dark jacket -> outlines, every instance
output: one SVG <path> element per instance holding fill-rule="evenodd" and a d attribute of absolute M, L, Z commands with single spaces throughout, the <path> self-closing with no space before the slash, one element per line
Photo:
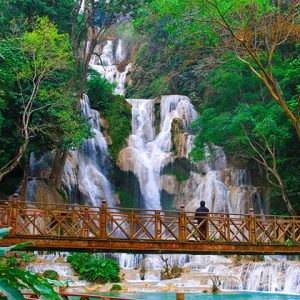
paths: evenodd
<path fill-rule="evenodd" d="M 209 210 L 207 207 L 200 207 L 196 210 L 195 215 L 196 220 L 197 218 L 198 225 L 202 220 L 203 219 L 208 216 Z"/>

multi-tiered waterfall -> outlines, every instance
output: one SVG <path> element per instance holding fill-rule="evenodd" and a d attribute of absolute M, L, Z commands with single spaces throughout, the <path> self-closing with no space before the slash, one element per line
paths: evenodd
<path fill-rule="evenodd" d="M 171 126 L 174 118 L 179 118 L 183 120 L 185 125 L 186 131 L 192 121 L 196 118 L 197 114 L 192 105 L 186 96 L 163 96 L 160 100 L 161 104 L 160 129 L 157 135 L 155 134 L 154 121 L 154 108 L 155 100 L 128 99 L 127 101 L 132 105 L 132 135 L 129 136 L 128 146 L 120 152 L 118 163 L 119 167 L 124 171 L 131 171 L 137 176 L 142 194 L 144 199 L 144 207 L 151 209 L 161 209 L 160 194 L 160 190 L 161 172 L 164 166 L 173 161 L 174 157 L 171 151 L 172 146 L 171 135 Z"/>
<path fill-rule="evenodd" d="M 127 99 L 132 108 L 132 134 L 129 136 L 127 146 L 120 152 L 117 164 L 123 172 L 130 173 L 135 177 L 142 195 L 142 206 L 148 209 L 162 209 L 166 194 L 171 207 L 178 208 L 180 204 L 185 204 L 186 210 L 193 211 L 198 207 L 201 200 L 205 200 L 211 211 L 218 212 L 244 213 L 253 206 L 258 214 L 266 211 L 266 205 L 259 190 L 253 186 L 249 172 L 228 162 L 222 149 L 216 147 L 217 157 L 214 161 L 208 160 L 197 164 L 189 162 L 188 155 L 192 148 L 194 137 L 190 132 L 190 124 L 198 116 L 189 99 L 184 96 L 170 95 L 154 99 Z M 266 257 L 262 260 L 255 262 L 248 258 L 215 256 L 185 255 L 164 255 L 172 265 L 180 266 L 188 270 L 178 279 L 164 282 L 159 280 L 162 261 L 158 255 L 141 255 L 121 254 L 115 255 L 129 280 L 140 281 L 139 269 L 143 263 L 146 268 L 145 281 L 156 281 L 158 286 L 170 284 L 180 287 L 189 286 L 206 287 L 210 285 L 210 277 L 217 276 L 220 280 L 222 289 L 261 291 L 280 291 L 290 293 L 300 293 L 300 263 L 286 260 L 286 257 Z M 87 95 L 81 102 L 82 114 L 91 125 L 95 136 L 85 141 L 78 151 L 71 151 L 65 167 L 63 182 L 69 198 L 77 201 L 79 197 L 87 203 L 99 206 L 101 198 L 106 198 L 113 205 L 114 194 L 109 174 L 109 157 L 107 143 L 101 131 L 101 113 L 92 110 Z M 99 56 L 93 57 L 91 66 L 111 82 L 116 84 L 116 93 L 125 95 L 126 75 L 130 67 L 129 63 L 121 68 L 117 65 L 124 63 L 128 57 L 123 39 L 108 40 L 102 51 L 99 46 Z M 52 157 L 48 152 L 43 159 L 38 161 L 32 155 L 32 173 L 38 168 L 45 173 L 46 161 L 49 165 Z M 165 170 L 175 168 L 178 162 L 184 166 L 187 177 L 179 181 L 176 175 Z M 180 130 L 174 130 L 175 125 L 180 127 Z"/>
<path fill-rule="evenodd" d="M 101 199 L 106 199 L 109 206 L 113 206 L 114 202 L 112 188 L 109 178 L 110 166 L 110 161 L 108 151 L 108 146 L 106 140 L 101 131 L 101 122 L 100 113 L 92 109 L 87 95 L 85 95 L 81 101 L 81 108 L 82 114 L 91 126 L 94 137 L 84 141 L 83 145 L 80 146 L 79 151 L 71 151 L 67 160 L 63 177 L 63 181 L 64 187 L 69 199 L 73 201 L 78 201 L 78 196 L 86 203 L 98 206 L 101 204 Z M 116 84 L 115 93 L 123 95 L 125 91 L 126 75 L 130 67 L 129 63 L 121 73 L 118 69 L 117 64 L 121 63 L 127 58 L 127 54 L 124 48 L 124 43 L 122 39 L 115 40 L 117 41 L 108 40 L 106 44 L 97 56 L 93 56 L 90 65 L 111 83 Z"/>
<path fill-rule="evenodd" d="M 233 168 L 228 166 L 225 155 L 222 149 L 216 147 L 217 157 L 213 162 L 208 161 L 193 165 L 193 170 L 186 170 L 189 175 L 183 182 L 177 181 L 175 175 L 162 173 L 164 167 L 173 163 L 177 159 L 188 159 L 188 155 L 195 137 L 189 133 L 190 124 L 198 116 L 188 97 L 176 95 L 161 96 L 160 99 L 126 99 L 132 105 L 132 133 L 128 140 L 128 146 L 120 152 L 118 163 L 119 168 L 126 172 L 131 172 L 137 177 L 142 195 L 144 208 L 155 209 L 161 209 L 161 194 L 163 190 L 173 197 L 174 206 L 178 208 L 180 204 L 185 204 L 188 210 L 193 211 L 198 207 L 201 200 L 205 200 L 211 211 L 218 212 L 246 213 L 253 205 L 259 213 L 263 213 L 263 204 L 261 197 L 256 188 L 252 186 L 250 176 L 246 170 Z M 174 154 L 174 136 L 172 142 L 172 123 L 179 120 L 182 125 L 182 131 L 177 143 L 180 144 L 181 153 Z M 160 110 L 160 126 L 158 131 L 155 130 L 155 107 Z M 159 106 L 155 105 L 159 102 Z"/>
<path fill-rule="evenodd" d="M 81 102 L 81 111 L 86 120 L 91 126 L 94 137 L 89 139 L 86 139 L 82 145 L 80 146 L 78 151 L 71 151 L 65 165 L 65 169 L 63 177 L 63 182 L 65 190 L 69 198 L 76 202 L 79 198 L 86 203 L 96 206 L 101 205 L 100 200 L 105 198 L 110 206 L 113 204 L 113 198 L 111 186 L 108 176 L 110 162 L 108 152 L 108 147 L 105 138 L 101 132 L 100 125 L 100 115 L 98 111 L 91 109 L 88 97 L 85 95 Z"/>

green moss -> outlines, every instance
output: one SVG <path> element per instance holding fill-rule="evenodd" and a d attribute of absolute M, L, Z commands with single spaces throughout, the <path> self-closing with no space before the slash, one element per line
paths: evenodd
<path fill-rule="evenodd" d="M 107 118 L 109 125 L 108 133 L 112 140 L 112 145 L 110 145 L 110 153 L 114 161 L 116 162 L 119 153 L 122 148 L 126 145 L 126 141 L 131 131 L 131 109 L 129 104 L 128 104 L 123 96 L 114 96 L 114 101 L 111 107 L 104 116 Z"/>
<path fill-rule="evenodd" d="M 161 174 L 166 175 L 170 175 L 175 176 L 177 181 L 180 182 L 181 182 L 185 181 L 189 179 L 189 176 L 186 174 L 182 173 L 179 171 L 175 169 L 168 169 L 170 170 L 166 170 Z"/>
<path fill-rule="evenodd" d="M 117 188 L 116 191 L 119 197 L 121 205 L 126 208 L 127 207 L 129 208 L 134 207 L 134 199 L 131 193 L 127 190 L 119 188 Z"/>
<path fill-rule="evenodd" d="M 117 284 L 113 284 L 111 289 L 109 290 L 112 291 L 118 291 L 122 290 L 122 289 L 121 285 Z"/>
<path fill-rule="evenodd" d="M 108 130 L 108 134 L 112 140 L 112 145 L 109 146 L 111 156 L 114 162 L 117 160 L 119 152 L 125 145 L 128 137 L 131 131 L 131 110 L 130 105 L 126 102 L 125 97 L 113 94 L 113 92 L 115 85 L 111 84 L 105 79 L 100 76 L 97 72 L 91 71 L 90 77 L 87 83 L 87 91 L 93 108 L 100 111 L 101 116 L 107 119 L 109 126 Z"/>
<path fill-rule="evenodd" d="M 53 280 L 57 280 L 59 276 L 57 272 L 53 270 L 46 270 L 45 272 L 44 270 L 43 277 L 45 278 Z"/>
<path fill-rule="evenodd" d="M 156 102 L 155 105 L 154 109 L 155 117 L 154 125 L 156 132 L 159 132 L 160 130 L 160 102 Z"/>

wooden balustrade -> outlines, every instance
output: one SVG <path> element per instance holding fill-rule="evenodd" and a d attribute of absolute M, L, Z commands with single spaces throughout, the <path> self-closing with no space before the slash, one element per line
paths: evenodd
<path fill-rule="evenodd" d="M 86 240 L 98 240 L 112 242 L 122 242 L 126 241 L 137 242 L 164 242 L 180 244 L 189 243 L 250 244 L 283 245 L 287 243 L 295 245 L 300 243 L 300 217 L 254 215 L 253 210 L 246 214 L 211 213 L 198 224 L 193 212 L 186 212 L 184 206 L 180 206 L 180 211 L 154 210 L 123 208 L 111 208 L 106 206 L 106 201 L 102 201 L 102 207 L 95 207 L 79 205 L 36 204 L 36 203 L 18 201 L 17 195 L 10 201 L 0 201 L 0 227 L 12 227 L 10 237 L 17 237 L 62 239 L 68 241 L 75 239 Z"/>
<path fill-rule="evenodd" d="M 59 295 L 65 300 L 75 299 L 84 300 L 92 300 L 96 299 L 107 300 L 131 300 L 131 299 L 120 297 L 116 297 L 100 295 L 96 295 L 81 293 L 70 292 L 64 291 L 59 291 Z M 25 299 L 29 300 L 38 299 L 42 299 L 34 293 L 30 292 L 24 292 L 23 295 Z"/>

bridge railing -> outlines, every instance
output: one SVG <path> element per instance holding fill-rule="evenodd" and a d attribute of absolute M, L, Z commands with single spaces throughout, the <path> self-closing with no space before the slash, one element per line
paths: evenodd
<path fill-rule="evenodd" d="M 192 212 L 186 212 L 183 205 L 179 211 L 171 210 L 156 210 L 125 208 L 115 208 L 107 207 L 104 200 L 101 207 L 95 207 L 82 205 L 60 204 L 53 204 L 22 202 L 15 198 L 10 201 L 0 201 L 0 227 L 12 227 L 10 236 L 44 237 L 42 238 L 52 237 L 66 239 L 79 239 L 130 240 L 174 242 L 208 242 L 231 243 L 300 243 L 300 217 L 254 215 L 253 210 L 246 214 L 209 213 L 207 217 L 197 220 Z"/>

